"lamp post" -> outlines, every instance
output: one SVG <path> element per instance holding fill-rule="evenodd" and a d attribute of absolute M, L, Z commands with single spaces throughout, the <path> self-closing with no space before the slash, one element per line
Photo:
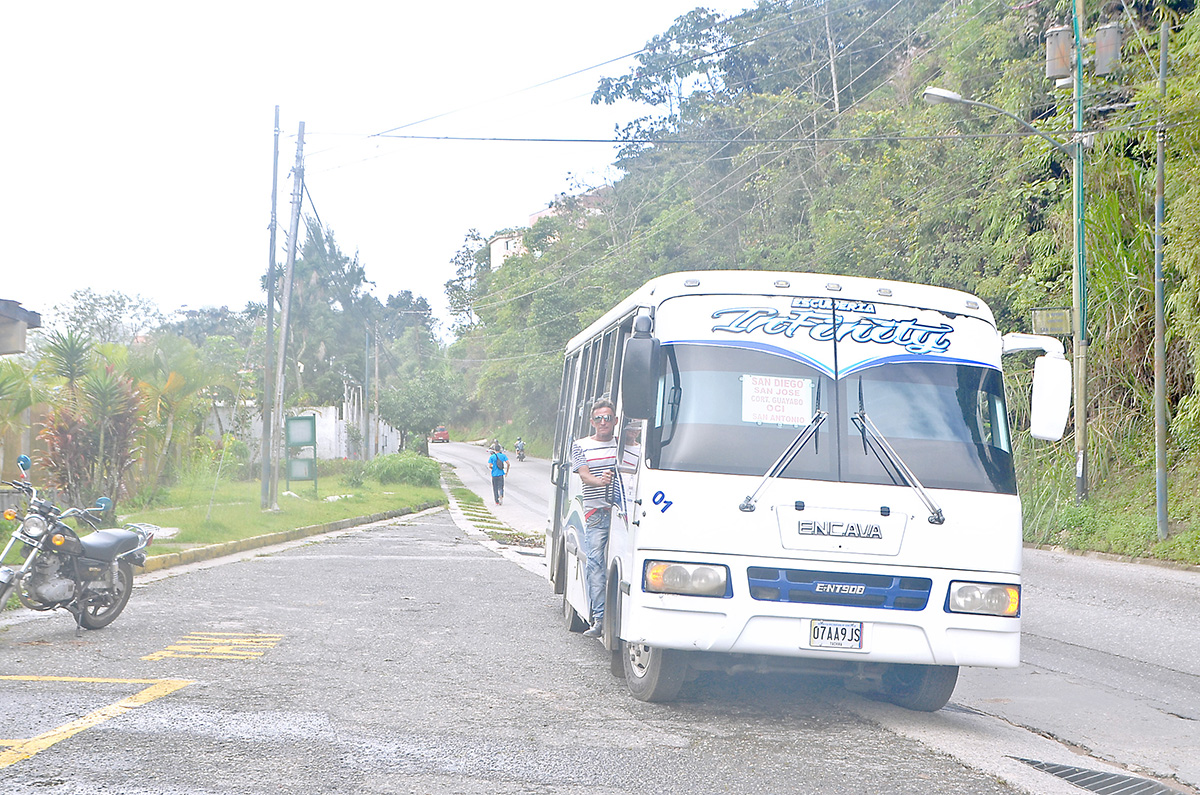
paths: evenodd
<path fill-rule="evenodd" d="M 1071 159 L 1073 183 L 1073 230 L 1074 234 L 1073 301 L 1073 364 L 1075 419 L 1076 485 L 1077 503 L 1087 499 L 1087 349 L 1088 345 L 1086 312 L 1087 308 L 1086 253 L 1084 238 L 1084 202 L 1082 137 L 1077 134 L 1074 141 L 1068 145 L 1054 139 L 1018 116 L 995 105 L 966 98 L 952 91 L 935 87 L 927 87 L 922 98 L 931 104 L 950 103 L 985 108 L 1014 120 L 1026 129 L 1049 143 L 1055 150 Z"/>

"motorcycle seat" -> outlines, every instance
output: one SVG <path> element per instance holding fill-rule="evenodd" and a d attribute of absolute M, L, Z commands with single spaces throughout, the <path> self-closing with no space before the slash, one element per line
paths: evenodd
<path fill-rule="evenodd" d="M 140 543 L 140 539 L 137 534 L 124 529 L 104 529 L 89 534 L 80 540 L 83 548 L 83 557 L 103 561 L 110 561 L 122 554 L 138 547 Z"/>

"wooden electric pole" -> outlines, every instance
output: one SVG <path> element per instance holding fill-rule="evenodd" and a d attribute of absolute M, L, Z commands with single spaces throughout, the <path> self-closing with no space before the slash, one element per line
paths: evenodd
<path fill-rule="evenodd" d="M 271 199 L 269 264 L 267 278 L 267 294 L 265 328 L 264 388 L 262 397 L 261 490 L 260 508 L 266 510 L 272 506 L 271 489 L 271 474 L 274 457 L 272 450 L 272 406 L 274 399 L 272 362 L 273 325 L 276 273 L 276 249 L 278 169 L 280 128 L 279 124 L 280 108 L 275 107 L 273 169 Z"/>
<path fill-rule="evenodd" d="M 292 207 L 281 309 L 274 403 L 274 419 L 272 429 L 273 463 L 279 462 L 281 457 L 283 417 L 284 369 L 294 266 L 296 255 L 303 186 L 303 149 L 305 124 L 301 120 L 298 131 L 296 161 L 293 171 L 294 182 L 292 200 Z M 272 467 L 270 503 L 271 510 L 278 510 L 278 493 L 279 465 Z"/>

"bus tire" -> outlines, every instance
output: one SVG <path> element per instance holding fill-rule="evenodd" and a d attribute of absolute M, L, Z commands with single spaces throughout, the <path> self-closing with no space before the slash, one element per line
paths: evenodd
<path fill-rule="evenodd" d="M 588 623 L 581 618 L 577 612 L 569 602 L 567 597 L 566 588 L 563 589 L 562 598 L 564 625 L 569 632 L 576 633 L 581 633 L 589 627 Z"/>
<path fill-rule="evenodd" d="M 673 700 L 678 694 L 687 674 L 687 662 L 686 653 L 678 650 L 657 648 L 641 643 L 631 643 L 623 641 L 621 645 L 624 671 L 628 689 L 636 699 L 647 702 L 663 702 Z"/>
<path fill-rule="evenodd" d="M 928 712 L 938 711 L 948 703 L 956 684 L 959 670 L 957 666 L 939 666 L 908 664 L 896 664 L 889 667 L 882 680 L 883 696 L 896 705 L 915 711 Z"/>

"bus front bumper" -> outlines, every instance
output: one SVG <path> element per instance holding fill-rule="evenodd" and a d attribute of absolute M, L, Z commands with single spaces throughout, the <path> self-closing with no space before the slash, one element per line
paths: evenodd
<path fill-rule="evenodd" d="M 921 611 L 869 610 L 822 605 L 784 604 L 752 602 L 739 611 L 734 601 L 642 593 L 622 607 L 622 639 L 664 648 L 721 653 L 868 662 L 993 667 L 1003 668 L 1018 667 L 1020 656 L 1020 619 L 948 613 L 938 604 L 931 604 Z"/>

